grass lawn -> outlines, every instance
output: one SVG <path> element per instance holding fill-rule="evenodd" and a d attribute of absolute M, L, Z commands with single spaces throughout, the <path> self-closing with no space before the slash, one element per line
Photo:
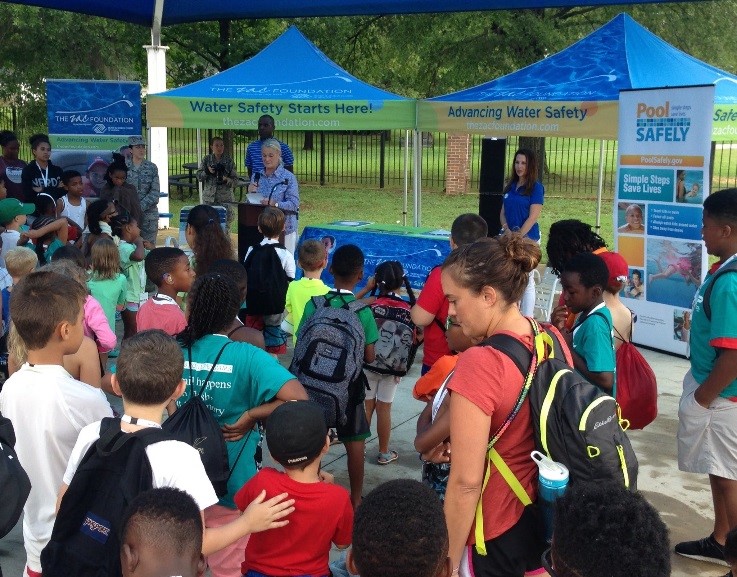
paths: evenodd
<path fill-rule="evenodd" d="M 337 187 L 300 186 L 300 231 L 306 226 L 346 219 L 363 220 L 380 223 L 402 223 L 402 193 L 397 191 L 336 188 Z M 421 225 L 449 229 L 453 220 L 457 215 L 468 212 L 478 212 L 478 194 L 451 196 L 436 192 L 422 192 Z M 561 196 L 552 195 L 547 197 L 540 221 L 544 246 L 546 234 L 553 222 L 563 219 L 575 218 L 594 225 L 596 217 L 596 198 L 568 198 Z M 613 199 L 609 198 L 602 201 L 601 234 L 608 244 L 613 244 Z M 170 211 L 175 215 L 171 222 L 170 227 L 178 227 L 181 206 L 196 204 L 194 196 L 182 201 L 177 198 L 171 200 Z M 413 220 L 412 207 L 412 198 L 410 193 L 407 221 L 411 226 Z"/>

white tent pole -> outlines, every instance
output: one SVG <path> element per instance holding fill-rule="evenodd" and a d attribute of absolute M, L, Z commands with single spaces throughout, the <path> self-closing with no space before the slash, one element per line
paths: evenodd
<path fill-rule="evenodd" d="M 161 45 L 161 25 L 164 0 L 155 0 L 154 11 L 151 30 L 151 45 L 144 46 L 147 52 L 148 70 L 148 80 L 147 95 L 166 91 L 166 51 L 168 47 Z M 166 127 L 149 127 L 148 131 L 149 141 L 149 158 L 156 165 L 158 169 L 161 192 L 168 192 L 168 152 L 167 131 Z M 158 208 L 160 212 L 169 213 L 169 199 L 167 195 L 159 199 Z M 159 227 L 169 227 L 169 218 L 161 218 L 159 222 Z"/>
<path fill-rule="evenodd" d="M 202 149 L 201 136 L 201 130 L 199 127 L 196 132 L 197 144 L 197 161 L 200 162 L 203 157 Z M 203 182 L 198 182 L 199 202 L 201 204 L 203 204 Z"/>
<path fill-rule="evenodd" d="M 415 227 L 419 227 L 421 220 L 421 205 L 420 201 L 421 187 L 421 155 L 422 151 L 421 132 L 416 129 L 413 132 L 413 193 L 414 209 L 413 222 Z"/>
<path fill-rule="evenodd" d="M 596 230 L 597 234 L 600 233 L 601 225 L 601 212 L 603 189 L 604 161 L 604 139 L 600 140 L 599 163 L 598 179 L 597 198 Z"/>
<path fill-rule="evenodd" d="M 403 159 L 404 165 L 403 169 L 404 175 L 404 187 L 403 202 L 402 225 L 407 226 L 408 196 L 409 181 L 408 177 L 409 163 L 409 145 L 410 131 L 405 129 L 405 142 Z"/>

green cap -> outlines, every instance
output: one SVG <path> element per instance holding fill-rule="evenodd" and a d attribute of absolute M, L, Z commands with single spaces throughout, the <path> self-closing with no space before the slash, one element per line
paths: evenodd
<path fill-rule="evenodd" d="M 17 199 L 13 198 L 6 198 L 1 200 L 0 201 L 0 223 L 4 226 L 11 222 L 17 215 L 31 215 L 36 209 L 35 204 L 29 203 L 23 203 Z"/>

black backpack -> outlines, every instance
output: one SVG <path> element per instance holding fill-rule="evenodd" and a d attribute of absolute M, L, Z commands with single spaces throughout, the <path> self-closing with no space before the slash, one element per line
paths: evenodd
<path fill-rule="evenodd" d="M 47 577 L 108 577 L 121 575 L 120 554 L 121 523 L 125 510 L 136 496 L 153 487 L 153 473 L 145 450 L 148 445 L 171 439 L 170 435 L 158 428 L 148 428 L 132 433 L 121 432 L 120 419 L 106 418 L 101 422 L 99 439 L 84 456 L 61 502 L 49 542 L 41 553 L 42 572 Z"/>
<path fill-rule="evenodd" d="M 18 521 L 31 489 L 31 484 L 28 476 L 21 464 L 14 449 L 16 439 L 13 426 L 10 420 L 0 414 L 0 494 L 2 498 L 0 502 L 0 539 L 8 534 Z"/>
<path fill-rule="evenodd" d="M 622 425 L 628 423 L 620 417 L 620 411 L 615 399 L 590 382 L 566 363 L 562 346 L 553 332 L 547 330 L 543 332 L 537 322 L 531 319 L 537 343 L 542 339 L 549 352 L 548 357 L 539 361 L 528 395 L 535 434 L 536 449 L 553 460 L 563 464 L 569 469 L 570 483 L 598 480 L 615 480 L 631 490 L 636 490 L 638 467 L 637 458 Z M 490 344 L 511 358 L 522 374 L 526 375 L 531 364 L 532 354 L 521 342 L 508 335 L 495 335 Z"/>
<path fill-rule="evenodd" d="M 168 433 L 169 437 L 183 442 L 195 448 L 199 453 L 207 475 L 210 480 L 217 495 L 221 497 L 227 493 L 227 483 L 231 473 L 229 466 L 227 449 L 221 427 L 203 400 L 202 396 L 215 368 L 225 349 L 233 341 L 228 341 L 222 347 L 212 363 L 210 370 L 196 395 L 194 393 L 193 377 L 191 368 L 192 364 L 191 347 L 188 347 L 190 378 L 190 398 L 163 423 L 162 428 Z"/>
<path fill-rule="evenodd" d="M 310 400 L 320 405 L 323 409 L 328 427 L 346 424 L 346 412 L 352 392 L 362 373 L 365 344 L 365 334 L 358 312 L 367 306 L 364 302 L 356 300 L 345 303 L 340 294 L 311 298 L 315 312 L 301 324 L 298 335 L 290 370 L 304 387 L 308 394 Z M 342 307 L 333 307 L 330 303 L 335 298 L 343 300 Z"/>
<path fill-rule="evenodd" d="M 248 277 L 247 284 L 246 305 L 247 315 L 270 315 L 282 313 L 285 308 L 287 289 L 290 280 L 284 269 L 276 249 L 280 248 L 286 250 L 285 245 L 279 244 L 255 245 L 246 258 L 244 264 Z"/>

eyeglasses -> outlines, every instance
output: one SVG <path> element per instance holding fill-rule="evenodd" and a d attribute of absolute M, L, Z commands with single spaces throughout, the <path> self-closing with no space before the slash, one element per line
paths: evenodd
<path fill-rule="evenodd" d="M 559 577 L 558 574 L 553 567 L 551 552 L 551 548 L 547 548 L 543 553 L 541 557 L 541 565 L 546 571 L 550 577 Z"/>

